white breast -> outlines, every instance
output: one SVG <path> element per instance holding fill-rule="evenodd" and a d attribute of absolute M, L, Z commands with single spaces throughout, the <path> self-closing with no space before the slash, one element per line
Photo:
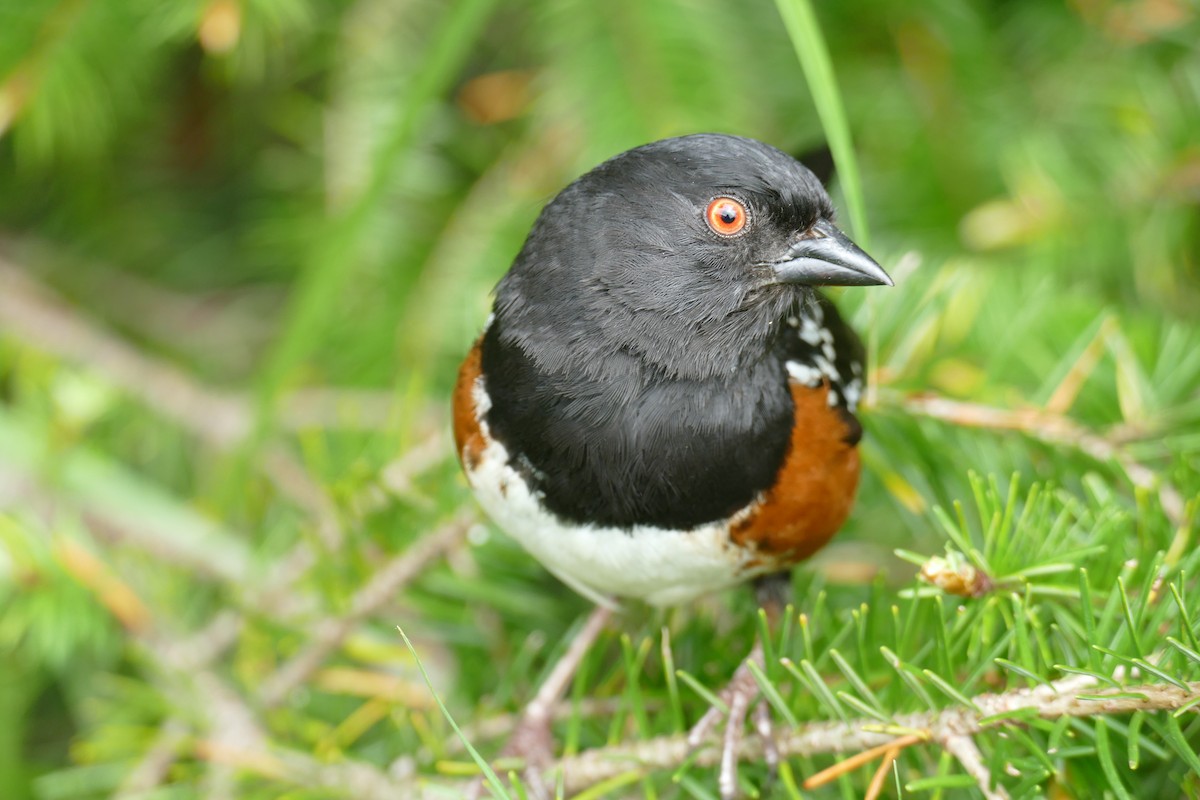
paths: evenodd
<path fill-rule="evenodd" d="M 710 524 L 682 532 L 647 526 L 624 529 L 580 525 L 562 521 L 542 507 L 519 472 L 510 466 L 506 448 L 490 437 L 484 416 L 491 405 L 481 379 L 475 385 L 475 409 L 487 446 L 465 473 L 479 501 L 491 518 L 559 579 L 599 604 L 612 605 L 612 597 L 631 597 L 656 605 L 671 605 L 726 588 L 758 573 L 752 564 L 753 553 L 730 542 L 727 522 Z"/>

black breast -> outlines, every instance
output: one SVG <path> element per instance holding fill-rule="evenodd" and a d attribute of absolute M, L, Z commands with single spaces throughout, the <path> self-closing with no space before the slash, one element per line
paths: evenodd
<path fill-rule="evenodd" d="M 667 379 L 629 353 L 607 353 L 586 375 L 545 374 L 518 347 L 503 343 L 497 322 L 489 328 L 482 344 L 482 368 L 492 405 L 486 416 L 491 435 L 506 447 L 514 464 L 550 511 L 569 521 L 619 527 L 643 525 L 685 529 L 730 516 L 772 485 L 789 444 L 794 410 L 782 361 L 773 357 L 727 378 L 696 380 Z"/>

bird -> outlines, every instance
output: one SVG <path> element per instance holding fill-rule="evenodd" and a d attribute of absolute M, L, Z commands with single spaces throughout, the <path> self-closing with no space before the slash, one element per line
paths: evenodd
<path fill-rule="evenodd" d="M 858 406 L 867 381 L 864 345 L 819 287 L 893 285 L 886 271 L 835 225 L 835 209 L 820 179 L 790 155 L 761 141 L 727 134 L 699 133 L 655 141 L 616 155 L 570 183 L 542 209 L 512 265 L 495 288 L 492 314 L 460 367 L 451 402 L 455 445 L 468 485 L 487 515 L 560 581 L 596 603 L 598 619 L 623 598 L 660 606 L 680 605 L 749 581 L 770 617 L 777 617 L 790 589 L 790 569 L 822 548 L 847 520 L 860 475 Z M 757 688 L 748 665 L 763 658 L 758 641 L 723 693 L 728 713 L 712 708 L 692 730 L 688 741 L 698 746 L 724 715 L 727 719 L 718 782 L 722 798 L 736 797 L 736 752 Z M 564 682 L 527 707 L 525 732 L 545 765 L 550 720 L 545 707 Z"/>

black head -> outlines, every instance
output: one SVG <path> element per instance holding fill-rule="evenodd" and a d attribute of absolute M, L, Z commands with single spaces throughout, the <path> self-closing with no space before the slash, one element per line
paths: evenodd
<path fill-rule="evenodd" d="M 796 303 L 813 299 L 813 286 L 891 284 L 884 271 L 832 225 L 833 208 L 825 189 L 810 171 L 785 153 L 755 140 L 726 135 L 698 134 L 655 142 L 620 154 L 573 182 L 544 209 L 510 271 L 497 287 L 496 314 L 502 340 L 521 349 L 547 373 L 591 373 L 598 353 L 626 353 L 666 376 L 699 379 L 736 371 L 763 357 L 781 320 Z"/>

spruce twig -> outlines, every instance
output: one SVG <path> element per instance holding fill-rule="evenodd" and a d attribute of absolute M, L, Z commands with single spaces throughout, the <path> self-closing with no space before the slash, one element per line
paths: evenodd
<path fill-rule="evenodd" d="M 928 738 L 945 746 L 977 780 L 983 777 L 967 748 L 958 740 L 1001 725 L 989 719 L 1026 709 L 1036 710 L 1038 717 L 1048 720 L 1073 717 L 1126 714 L 1138 711 L 1175 710 L 1200 699 L 1200 681 L 1187 683 L 1187 690 L 1161 682 L 1114 689 L 1101 689 L 1080 697 L 1083 692 L 1096 686 L 1098 682 L 1090 676 L 1073 676 L 1051 684 L 997 694 L 978 695 L 973 700 L 980 710 L 956 707 L 940 711 L 897 716 L 895 727 L 928 733 Z M 646 770 L 669 770 L 680 766 L 690 755 L 684 736 L 662 736 L 634 744 L 597 748 L 560 761 L 556 766 L 563 771 L 567 792 L 577 791 L 626 771 L 635 763 Z M 780 732 L 778 746 L 782 757 L 804 757 L 822 754 L 863 750 L 881 745 L 896 746 L 896 736 L 880 731 L 878 720 L 862 718 L 846 723 L 819 722 Z M 744 762 L 761 758 L 763 745 L 754 738 L 743 742 L 738 756 Z M 697 753 L 693 762 L 704 767 L 715 764 L 720 754 L 715 748 L 705 748 Z"/>
<path fill-rule="evenodd" d="M 1121 466 L 1135 486 L 1158 494 L 1163 511 L 1175 526 L 1182 526 L 1186 520 L 1186 503 L 1180 491 L 1155 472 L 1124 452 L 1119 441 L 1109 439 L 1086 428 L 1071 418 L 1038 408 L 1006 409 L 955 400 L 928 394 L 905 397 L 885 394 L 881 396 L 881 404 L 898 406 L 907 413 L 931 418 L 957 426 L 1021 432 L 1047 443 L 1070 446 L 1099 461 L 1114 461 Z"/>

